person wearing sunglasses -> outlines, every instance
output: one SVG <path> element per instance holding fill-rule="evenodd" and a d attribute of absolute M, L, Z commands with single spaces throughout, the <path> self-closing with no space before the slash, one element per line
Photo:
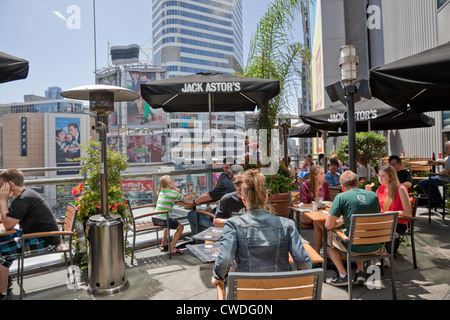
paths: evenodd
<path fill-rule="evenodd" d="M 243 178 L 244 170 L 242 166 L 238 165 L 232 169 L 239 170 L 233 173 L 233 183 L 237 191 L 224 195 L 218 204 L 216 208 L 215 215 L 213 221 L 214 226 L 219 227 L 224 227 L 226 220 L 232 217 L 236 213 L 241 213 L 245 210 L 245 206 L 242 199 L 242 194 Z"/>
<path fill-rule="evenodd" d="M 198 197 L 193 199 L 193 204 L 199 204 L 203 202 L 212 201 L 216 201 L 221 200 L 223 196 L 229 193 L 236 191 L 236 189 L 233 183 L 233 177 L 236 172 L 243 170 L 242 166 L 238 165 L 232 165 L 223 163 L 223 168 L 224 172 L 220 175 L 219 180 L 214 188 L 210 191 L 201 195 Z M 188 220 L 190 225 L 191 231 L 193 235 L 197 234 L 200 230 L 197 230 L 197 214 L 196 210 L 191 210 L 193 211 L 188 212 Z M 203 214 L 199 214 L 199 226 L 206 229 L 213 226 L 213 219 L 208 216 Z M 217 207 L 213 209 L 208 208 L 205 210 L 214 214 Z"/>

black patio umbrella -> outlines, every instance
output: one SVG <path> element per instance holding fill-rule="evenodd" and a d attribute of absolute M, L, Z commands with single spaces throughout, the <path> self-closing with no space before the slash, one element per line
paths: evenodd
<path fill-rule="evenodd" d="M 141 84 L 141 96 L 153 108 L 161 108 L 166 112 L 215 112 L 254 111 L 256 105 L 260 106 L 279 94 L 280 90 L 280 85 L 278 80 L 240 77 L 218 73 L 198 73 L 191 75 L 178 77 L 155 81 L 149 83 Z"/>
<path fill-rule="evenodd" d="M 289 137 L 292 138 L 319 138 L 321 137 L 323 132 L 321 130 L 314 127 L 308 124 L 304 123 L 303 123 L 298 126 L 294 126 L 290 128 L 289 129 Z M 348 133 L 329 131 L 331 132 L 327 132 L 327 136 L 330 137 L 334 137 L 346 135 Z"/>
<path fill-rule="evenodd" d="M 301 125 L 289 128 L 289 137 L 292 138 L 317 138 L 321 137 L 322 133 L 322 131 L 311 126 L 312 125 L 306 124 L 301 124 Z"/>
<path fill-rule="evenodd" d="M 0 52 L 0 83 L 3 83 L 16 80 L 24 79 L 27 77 L 29 69 L 29 62 L 26 60 L 12 56 L 3 52 Z"/>
<path fill-rule="evenodd" d="M 434 126 L 435 119 L 421 113 L 415 113 L 411 111 L 404 113 L 388 105 L 377 99 L 361 100 L 355 104 L 355 120 L 357 132 L 364 132 L 372 130 L 389 130 L 428 127 Z M 342 132 L 347 132 L 347 107 L 341 104 L 313 112 L 300 116 L 304 123 L 309 124 L 317 129 L 331 131 L 339 131 L 340 128 Z"/>
<path fill-rule="evenodd" d="M 376 97 L 391 106 L 402 111 L 407 111 L 408 103 L 414 112 L 424 112 L 433 111 L 450 110 L 450 42 L 445 44 L 370 70 L 370 85 L 372 96 Z"/>

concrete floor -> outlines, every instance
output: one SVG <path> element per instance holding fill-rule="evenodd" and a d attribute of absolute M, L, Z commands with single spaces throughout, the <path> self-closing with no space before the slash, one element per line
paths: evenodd
<path fill-rule="evenodd" d="M 130 285 L 127 290 L 117 295 L 104 297 L 89 295 L 87 291 L 88 276 L 83 275 L 81 284 L 77 290 L 69 289 L 66 283 L 66 273 L 63 267 L 59 266 L 42 267 L 39 271 L 25 276 L 24 287 L 26 291 L 25 300 L 185 300 L 193 300 L 203 304 L 205 300 L 216 300 L 216 289 L 210 283 L 212 272 L 212 264 L 202 264 L 189 250 L 182 248 L 185 254 L 181 256 L 175 256 L 171 259 L 156 247 L 152 246 L 139 250 L 136 254 L 135 266 L 130 265 L 130 257 L 126 257 L 126 277 Z M 450 224 L 448 220 L 444 221 L 441 217 L 433 216 L 431 224 L 428 223 L 428 216 L 423 214 L 428 211 L 419 207 L 418 212 L 419 219 L 416 224 L 416 246 L 418 265 L 418 269 L 413 269 L 411 247 L 400 246 L 399 254 L 395 261 L 395 271 L 397 294 L 398 300 L 450 300 Z M 382 278 L 380 289 L 370 289 L 366 286 L 353 286 L 353 298 L 363 300 L 391 300 L 390 270 L 386 269 L 385 274 Z M 322 294 L 322 300 L 348 300 L 347 287 L 336 288 L 324 282 Z M 313 242 L 313 235 L 312 230 L 302 230 L 300 235 L 309 241 Z M 13 283 L 13 300 L 19 299 L 17 282 Z M 327 280 L 335 275 L 335 271 L 328 270 L 326 276 Z"/>

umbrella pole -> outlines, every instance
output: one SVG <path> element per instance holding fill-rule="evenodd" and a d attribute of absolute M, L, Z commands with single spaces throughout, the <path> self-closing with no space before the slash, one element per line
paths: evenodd
<path fill-rule="evenodd" d="M 211 148 L 212 140 L 212 118 L 211 120 L 212 114 L 212 95 L 210 94 L 208 94 L 208 99 L 209 117 L 209 121 L 210 139 L 210 146 Z"/>

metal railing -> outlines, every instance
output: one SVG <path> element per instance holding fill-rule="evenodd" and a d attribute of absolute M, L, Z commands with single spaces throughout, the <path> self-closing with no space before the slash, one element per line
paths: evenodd
<path fill-rule="evenodd" d="M 182 165 L 177 165 L 171 162 L 162 162 L 159 163 L 130 164 L 125 175 L 126 181 L 141 180 L 149 180 L 153 181 L 153 189 L 145 194 L 139 201 L 150 202 L 154 201 L 159 182 L 159 178 L 164 175 L 169 175 L 173 176 L 175 181 L 186 181 L 182 189 L 183 193 L 187 193 L 187 186 L 189 181 L 195 181 L 197 175 L 206 177 L 205 182 L 204 192 L 209 191 L 213 188 L 213 172 L 222 172 L 222 167 L 214 167 L 204 164 Z M 36 189 L 52 207 L 56 217 L 61 215 L 68 203 L 72 202 L 75 197 L 71 193 L 72 187 L 80 183 L 85 182 L 87 177 L 82 175 L 73 175 L 66 177 L 42 177 L 42 173 L 65 171 L 80 171 L 81 166 L 69 166 L 65 167 L 20 168 L 17 168 L 25 174 L 25 185 Z M 38 173 L 38 176 L 34 176 L 33 173 Z M 0 169 L 1 172 L 6 169 Z"/>

